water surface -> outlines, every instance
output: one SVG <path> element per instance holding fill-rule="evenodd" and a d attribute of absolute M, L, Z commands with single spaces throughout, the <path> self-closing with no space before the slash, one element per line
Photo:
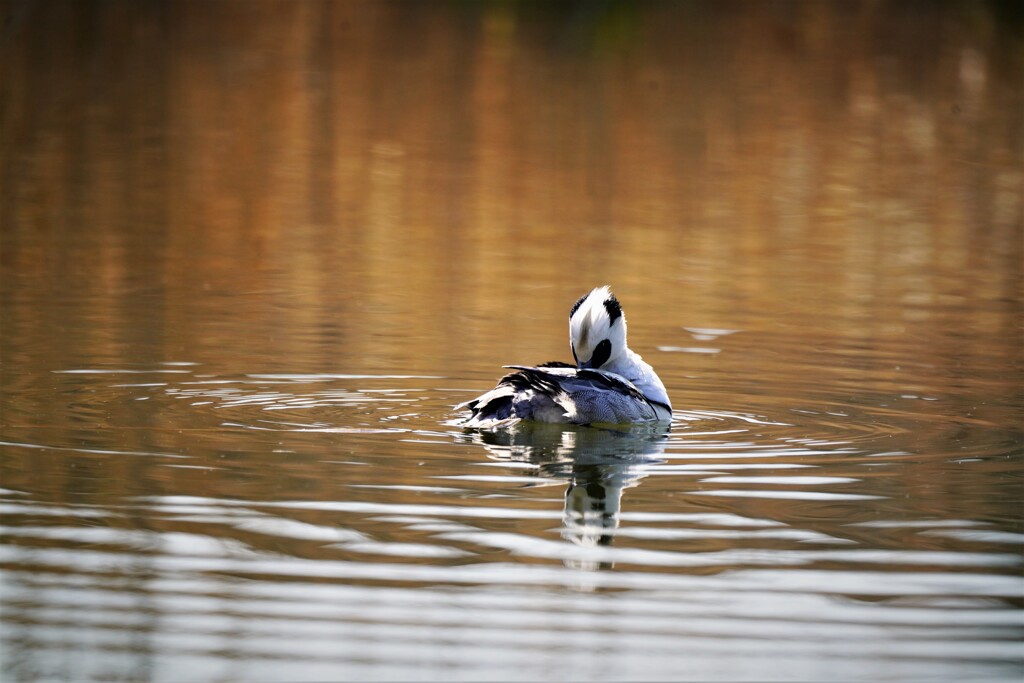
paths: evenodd
<path fill-rule="evenodd" d="M 998 4 L 867 4 L 231 3 L 46 2 L 5 5 L 0 248 L 0 658 L 4 680 L 1020 680 L 1024 618 L 1022 459 L 1024 455 L 1024 73 L 1018 15 Z M 503 364 L 568 359 L 567 309 L 582 292 L 609 282 L 628 315 L 631 345 L 659 370 L 676 408 L 671 430 L 533 427 L 465 433 L 451 407 L 494 385 Z"/>

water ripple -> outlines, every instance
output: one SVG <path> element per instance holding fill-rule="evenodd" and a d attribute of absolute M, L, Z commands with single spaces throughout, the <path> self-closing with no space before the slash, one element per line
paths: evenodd
<path fill-rule="evenodd" d="M 848 658 L 869 648 L 887 668 L 940 659 L 948 671 L 970 678 L 978 658 L 1015 667 L 1012 644 L 1023 626 L 1019 609 L 1022 534 L 1000 516 L 921 508 L 912 487 L 966 486 L 962 473 L 983 471 L 993 482 L 1006 482 L 1014 462 L 975 450 L 921 449 L 919 439 L 942 435 L 948 426 L 928 411 L 943 401 L 911 401 L 897 410 L 875 394 L 849 400 L 787 401 L 677 410 L 671 429 L 522 426 L 497 432 L 465 432 L 448 421 L 465 388 L 441 389 L 430 376 L 268 373 L 221 376 L 183 365 L 163 381 L 110 382 L 109 373 L 67 372 L 70 417 L 85 424 L 101 424 L 103 412 L 132 403 L 155 427 L 139 435 L 127 428 L 83 429 L 74 440 L 14 429 L 0 444 L 11 474 L 0 496 L 0 561 L 16 582 L 13 620 L 33 620 L 35 651 L 58 650 L 84 635 L 115 652 L 149 622 L 137 604 L 159 604 L 161 652 L 204 662 L 219 634 L 245 629 L 231 651 L 262 662 L 345 661 L 374 648 L 399 671 L 403 660 L 379 638 L 418 639 L 426 650 L 459 637 L 479 656 L 516 660 L 546 644 L 606 633 L 609 606 L 646 658 L 737 656 L 774 662 L 781 648 L 795 661 L 817 661 L 823 651 Z M 37 495 L 33 468 L 59 459 L 74 465 L 90 504 Z M 340 655 L 327 646 L 326 627 L 349 643 Z M 148 577 L 145 589 L 123 585 L 142 568 Z M 82 601 L 96 606 L 82 619 L 68 617 Z M 569 631 L 557 625 L 560 614 L 577 620 Z"/>

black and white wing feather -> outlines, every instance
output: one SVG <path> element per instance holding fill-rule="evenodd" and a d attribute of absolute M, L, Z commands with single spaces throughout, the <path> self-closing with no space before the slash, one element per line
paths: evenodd
<path fill-rule="evenodd" d="M 462 425 L 466 427 L 492 427 L 520 420 L 531 420 L 543 422 L 585 424 L 598 423 L 618 424 L 658 420 L 658 412 L 647 398 L 628 380 L 614 373 L 592 369 L 579 369 L 571 365 L 556 362 L 533 366 L 505 366 L 518 371 L 502 378 L 494 389 L 457 407 L 470 410 L 471 414 Z"/>

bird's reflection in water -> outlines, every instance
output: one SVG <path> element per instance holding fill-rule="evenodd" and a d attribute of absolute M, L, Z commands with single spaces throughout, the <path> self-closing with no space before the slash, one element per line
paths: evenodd
<path fill-rule="evenodd" d="M 485 446 L 490 456 L 496 460 L 528 463 L 536 466 L 539 477 L 568 481 L 565 497 L 562 537 L 580 547 L 589 548 L 611 545 L 619 522 L 622 493 L 645 477 L 650 466 L 659 463 L 667 441 L 668 425 L 610 426 L 606 427 L 563 425 L 522 422 L 502 430 L 470 432 L 471 438 Z M 605 569 L 613 567 L 611 561 L 565 559 L 567 565 L 584 569 Z"/>

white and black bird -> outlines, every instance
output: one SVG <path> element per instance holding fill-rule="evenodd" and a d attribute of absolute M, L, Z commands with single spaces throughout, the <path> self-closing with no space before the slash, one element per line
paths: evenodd
<path fill-rule="evenodd" d="M 471 411 L 461 425 L 468 428 L 491 428 L 525 420 L 552 423 L 585 424 L 620 424 L 671 420 L 672 409 L 665 387 L 651 366 L 627 346 L 626 320 L 619 302 L 607 286 L 596 288 L 576 301 L 569 313 L 570 343 L 576 365 L 559 362 L 544 363 L 536 367 L 516 365 L 504 366 L 519 371 L 502 377 L 495 388 L 472 400 L 455 407 Z"/>

